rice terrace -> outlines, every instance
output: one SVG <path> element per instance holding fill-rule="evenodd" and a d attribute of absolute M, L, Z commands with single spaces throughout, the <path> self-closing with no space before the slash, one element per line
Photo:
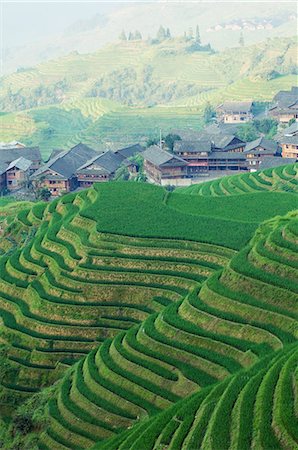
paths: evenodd
<path fill-rule="evenodd" d="M 79 2 L 5 1 L 1 7 L 0 146 L 0 450 L 298 450 L 298 88 L 297 3 L 276 1 L 207 2 L 201 1 Z"/>

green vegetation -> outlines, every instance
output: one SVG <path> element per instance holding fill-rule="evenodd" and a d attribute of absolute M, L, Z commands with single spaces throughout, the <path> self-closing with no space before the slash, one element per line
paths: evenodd
<path fill-rule="evenodd" d="M 244 173 L 240 175 L 225 176 L 215 180 L 199 184 L 195 184 L 189 187 L 176 189 L 176 192 L 207 197 L 223 197 L 244 194 L 246 199 L 247 194 L 254 193 L 262 193 L 271 191 L 278 192 L 284 192 L 297 193 L 297 188 L 298 184 L 297 180 L 298 166 L 297 164 L 286 165 L 271 169 L 268 169 L 251 173 Z M 285 200 L 286 200 L 286 197 L 281 197 Z"/>
<path fill-rule="evenodd" d="M 172 192 L 145 183 L 127 182 L 99 183 L 89 190 L 68 194 L 49 203 L 28 204 L 2 223 L 0 269 L 1 364 L 0 385 L 0 443 L 3 448 L 48 449 L 56 450 L 98 448 L 108 449 L 171 448 L 255 448 L 292 448 L 296 438 L 293 380 L 297 334 L 297 222 L 296 166 L 291 165 L 254 174 L 244 184 L 243 175 L 231 177 L 232 183 L 243 188 L 237 195 L 220 184 L 224 179 Z"/>
<path fill-rule="evenodd" d="M 34 68 L 22 71 L 3 77 L 0 89 L 0 96 L 3 106 L 0 129 L 1 140 L 6 141 L 18 139 L 29 145 L 40 145 L 45 159 L 53 148 L 65 148 L 83 141 L 95 147 L 117 146 L 158 136 L 160 127 L 165 135 L 173 129 L 198 129 L 202 126 L 204 113 L 206 122 L 211 119 L 216 105 L 225 100 L 252 100 L 262 103 L 262 108 L 280 89 L 288 89 L 297 82 L 293 64 L 297 51 L 295 38 L 273 39 L 257 45 L 235 48 L 216 54 L 201 44 L 199 30 L 185 38 L 173 39 L 168 36 L 168 32 L 165 28 L 155 44 L 138 39 L 122 40 L 117 44 L 108 46 L 95 53 L 82 55 L 73 53 L 53 61 L 43 63 Z M 267 76 L 274 69 L 279 75 L 274 78 Z M 246 135 L 252 136 L 252 130 L 246 130 Z"/>

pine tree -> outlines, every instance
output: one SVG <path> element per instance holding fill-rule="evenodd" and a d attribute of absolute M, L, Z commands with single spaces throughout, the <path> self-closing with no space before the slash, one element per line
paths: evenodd
<path fill-rule="evenodd" d="M 244 45 L 244 38 L 243 33 L 241 30 L 239 41 L 239 44 L 242 48 Z"/>
<path fill-rule="evenodd" d="M 166 33 L 166 35 L 167 39 L 171 39 L 171 33 L 169 28 L 167 28 Z"/>
<path fill-rule="evenodd" d="M 119 34 L 119 39 L 125 41 L 127 40 L 127 37 L 124 30 L 123 29 L 120 35 Z"/>
<path fill-rule="evenodd" d="M 190 40 L 192 40 L 194 36 L 193 30 L 192 27 L 190 27 L 188 32 L 188 36 Z"/>
<path fill-rule="evenodd" d="M 161 25 L 157 33 L 157 40 L 160 42 L 164 41 L 166 38 L 166 31 L 162 25 Z"/>
<path fill-rule="evenodd" d="M 131 32 L 129 32 L 128 39 L 130 41 L 135 39 L 134 36 L 135 35 Z"/>
<path fill-rule="evenodd" d="M 196 39 L 195 37 L 196 43 L 200 45 L 201 43 L 201 39 L 200 34 L 199 27 L 197 24 L 196 29 Z"/>
<path fill-rule="evenodd" d="M 136 30 L 134 35 L 134 39 L 137 40 L 142 40 L 142 36 L 139 30 Z"/>

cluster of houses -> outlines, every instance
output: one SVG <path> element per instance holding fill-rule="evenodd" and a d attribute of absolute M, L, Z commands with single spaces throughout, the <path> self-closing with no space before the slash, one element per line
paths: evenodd
<path fill-rule="evenodd" d="M 231 129 L 224 124 L 214 124 L 206 128 L 201 132 L 175 132 L 177 139 L 174 143 L 172 153 L 156 145 L 151 146 L 144 151 L 142 155 L 144 159 L 144 167 L 148 180 L 162 185 L 170 184 L 174 185 L 187 184 L 193 179 L 202 176 L 215 175 L 220 171 L 252 171 L 296 162 L 298 157 L 298 122 L 294 122 L 290 127 L 286 128 L 280 138 L 279 142 L 261 137 L 251 142 L 245 142 L 231 133 Z"/>
<path fill-rule="evenodd" d="M 253 117 L 253 102 L 225 102 L 217 108 L 218 122 L 208 126 L 200 132 L 190 130 L 186 131 L 173 130 L 171 134 L 174 138 L 173 148 L 171 152 L 165 145 L 152 145 L 146 149 L 137 143 L 114 151 L 99 152 L 81 143 L 67 150 L 54 150 L 46 163 L 42 162 L 39 147 L 27 147 L 20 142 L 0 143 L 0 191 L 15 191 L 30 184 L 48 189 L 53 197 L 81 188 L 88 188 L 94 183 L 112 180 L 120 167 L 125 166 L 132 175 L 138 171 L 138 166 L 133 157 L 141 153 L 144 163 L 144 171 L 149 181 L 163 185 L 169 184 L 176 185 L 190 183 L 200 176 L 205 176 L 222 171 L 251 171 L 296 162 L 298 158 L 298 88 L 293 88 L 289 91 L 281 91 L 274 98 L 268 114 L 283 124 L 295 119 L 291 125 L 283 129 L 275 141 L 261 137 L 251 142 L 245 142 L 236 135 L 237 126 L 241 123 L 249 122 Z"/>

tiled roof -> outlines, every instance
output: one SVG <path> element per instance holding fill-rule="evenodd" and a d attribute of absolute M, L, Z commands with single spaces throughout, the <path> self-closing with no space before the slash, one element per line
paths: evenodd
<path fill-rule="evenodd" d="M 97 155 L 87 161 L 81 166 L 78 168 L 76 172 L 80 172 L 83 170 L 87 169 L 90 165 L 95 165 L 104 169 L 109 173 L 113 173 L 114 172 L 119 168 L 123 161 L 124 161 L 125 157 L 109 150 L 99 155 Z"/>
<path fill-rule="evenodd" d="M 81 165 L 85 163 L 89 159 L 97 154 L 97 152 L 84 144 L 81 143 L 68 150 L 60 152 L 52 158 L 37 171 L 33 174 L 32 178 L 36 178 L 42 175 L 45 171 L 51 170 L 59 174 L 63 177 L 67 179 L 71 177 Z"/>
<path fill-rule="evenodd" d="M 253 141 L 246 144 L 244 152 L 247 153 L 253 153 L 259 147 L 261 147 L 263 155 L 264 154 L 269 153 L 270 155 L 273 151 L 275 153 L 278 149 L 278 145 L 275 141 L 266 139 L 262 137 L 259 138 Z M 259 151 L 256 152 L 259 153 Z"/>
<path fill-rule="evenodd" d="M 227 112 L 250 112 L 252 107 L 252 101 L 244 101 L 240 102 L 234 101 L 226 101 L 217 108 Z"/>
<path fill-rule="evenodd" d="M 199 140 L 193 141 L 179 140 L 175 142 L 174 147 L 174 152 L 187 152 L 192 153 L 205 152 L 210 153 L 211 151 L 211 141 L 212 140 L 209 139 L 205 140 Z"/>
<path fill-rule="evenodd" d="M 160 166 L 172 160 L 174 160 L 174 165 L 175 163 L 179 163 L 182 165 L 187 165 L 187 162 L 181 158 L 168 152 L 161 149 L 157 145 L 153 145 L 148 148 L 144 151 L 142 155 L 145 160 L 147 160 L 153 164 L 157 166 Z"/>

